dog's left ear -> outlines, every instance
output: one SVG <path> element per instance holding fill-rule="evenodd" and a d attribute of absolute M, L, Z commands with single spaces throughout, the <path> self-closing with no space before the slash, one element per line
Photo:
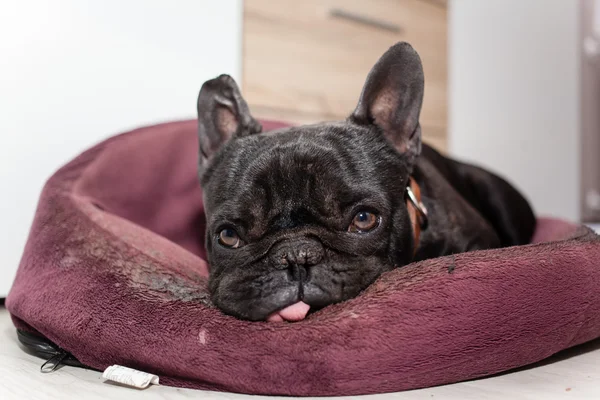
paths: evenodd
<path fill-rule="evenodd" d="M 409 156 L 409 162 L 412 164 L 421 151 L 421 131 L 419 123 L 419 117 L 423 99 L 424 87 L 424 75 L 421 61 L 419 55 L 408 43 L 400 42 L 393 46 L 382 56 L 369 73 L 362 91 L 357 107 L 349 119 L 353 122 L 362 125 L 374 125 L 378 127 L 397 149 L 401 153 Z"/>
<path fill-rule="evenodd" d="M 198 124 L 198 132 L 200 156 L 199 165 L 201 174 L 208 162 L 222 145 L 235 138 L 262 132 L 262 127 L 251 115 L 247 104 L 243 98 L 236 83 L 232 77 L 225 74 L 205 82 L 200 91 L 197 102 Z"/>

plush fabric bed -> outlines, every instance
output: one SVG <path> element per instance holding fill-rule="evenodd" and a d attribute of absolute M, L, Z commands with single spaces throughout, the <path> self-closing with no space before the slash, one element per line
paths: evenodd
<path fill-rule="evenodd" d="M 540 219 L 533 245 L 455 255 L 413 264 L 386 274 L 356 299 L 327 308 L 298 323 L 251 323 L 226 316 L 210 304 L 205 284 L 209 271 L 203 247 L 204 221 L 201 192 L 196 176 L 197 154 L 196 121 L 183 121 L 142 128 L 110 139 L 90 149 L 55 173 L 45 186 L 14 285 L 6 302 L 17 328 L 45 336 L 91 368 L 102 369 L 116 363 L 159 375 L 162 384 L 255 394 L 316 395 L 351 395 L 397 391 L 448 383 L 485 376 L 539 361 L 557 352 L 600 336 L 600 241 L 589 229 L 558 220 Z M 282 125 L 266 121 L 266 130 Z"/>

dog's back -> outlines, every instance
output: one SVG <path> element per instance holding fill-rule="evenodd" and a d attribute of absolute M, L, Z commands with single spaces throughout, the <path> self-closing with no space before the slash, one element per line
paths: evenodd
<path fill-rule="evenodd" d="M 452 187 L 463 198 L 489 223 L 497 235 L 500 247 L 525 244 L 530 242 L 536 225 L 536 221 L 533 210 L 526 199 L 509 183 L 495 174 L 476 166 L 460 162 L 444 156 L 429 146 L 423 144 L 422 153 L 415 172 L 416 174 L 421 173 L 427 168 L 424 164 L 431 164 Z M 436 177 L 429 184 L 435 185 Z M 424 177 L 431 180 L 432 176 Z M 452 207 L 452 203 L 447 206 Z"/>

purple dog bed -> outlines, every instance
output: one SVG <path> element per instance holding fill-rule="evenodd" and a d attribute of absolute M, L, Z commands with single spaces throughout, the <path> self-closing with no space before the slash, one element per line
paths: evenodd
<path fill-rule="evenodd" d="M 406 390 L 476 378 L 537 362 L 555 353 L 600 336 L 600 246 L 599 237 L 586 228 L 555 220 L 541 219 L 532 245 L 448 256 L 414 264 L 387 273 L 357 298 L 322 310 L 297 323 L 246 322 L 224 315 L 210 304 L 206 286 L 208 271 L 203 247 L 204 223 L 201 192 L 196 176 L 197 154 L 196 121 L 186 121 L 146 127 L 110 139 L 87 151 L 57 172 L 45 186 L 12 291 L 6 304 L 18 329 L 43 335 L 91 367 L 101 370 L 114 363 L 157 374 L 163 384 L 202 389 L 276 395 L 356 395 Z M 265 123 L 266 130 L 282 125 Z"/>

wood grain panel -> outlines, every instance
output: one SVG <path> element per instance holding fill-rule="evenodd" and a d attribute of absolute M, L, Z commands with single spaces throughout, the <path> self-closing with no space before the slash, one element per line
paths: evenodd
<path fill-rule="evenodd" d="M 367 74 L 379 57 L 393 44 L 399 41 L 408 41 L 417 49 L 423 61 L 426 83 L 424 103 L 421 119 L 423 126 L 432 127 L 445 140 L 447 121 L 446 7 L 436 1 L 414 0 L 319 0 L 293 1 L 245 0 L 243 92 L 255 115 L 261 117 L 292 117 L 294 122 L 314 122 L 320 120 L 333 120 L 345 118 L 354 108 Z M 348 19 L 332 16 L 335 11 L 398 27 L 398 32 Z M 425 131 L 425 137 L 431 136 Z"/>
<path fill-rule="evenodd" d="M 446 125 L 446 9 L 421 0 L 311 0 L 305 1 L 281 0 L 276 2 L 265 0 L 247 0 L 245 4 L 244 35 L 244 93 L 250 104 L 295 109 L 303 112 L 347 115 L 353 108 L 367 73 L 375 62 L 389 46 L 400 40 L 409 41 L 422 56 L 426 77 L 426 89 L 423 121 L 439 126 Z M 331 11 L 337 9 L 394 24 L 400 27 L 401 31 L 397 33 L 330 16 Z"/>

